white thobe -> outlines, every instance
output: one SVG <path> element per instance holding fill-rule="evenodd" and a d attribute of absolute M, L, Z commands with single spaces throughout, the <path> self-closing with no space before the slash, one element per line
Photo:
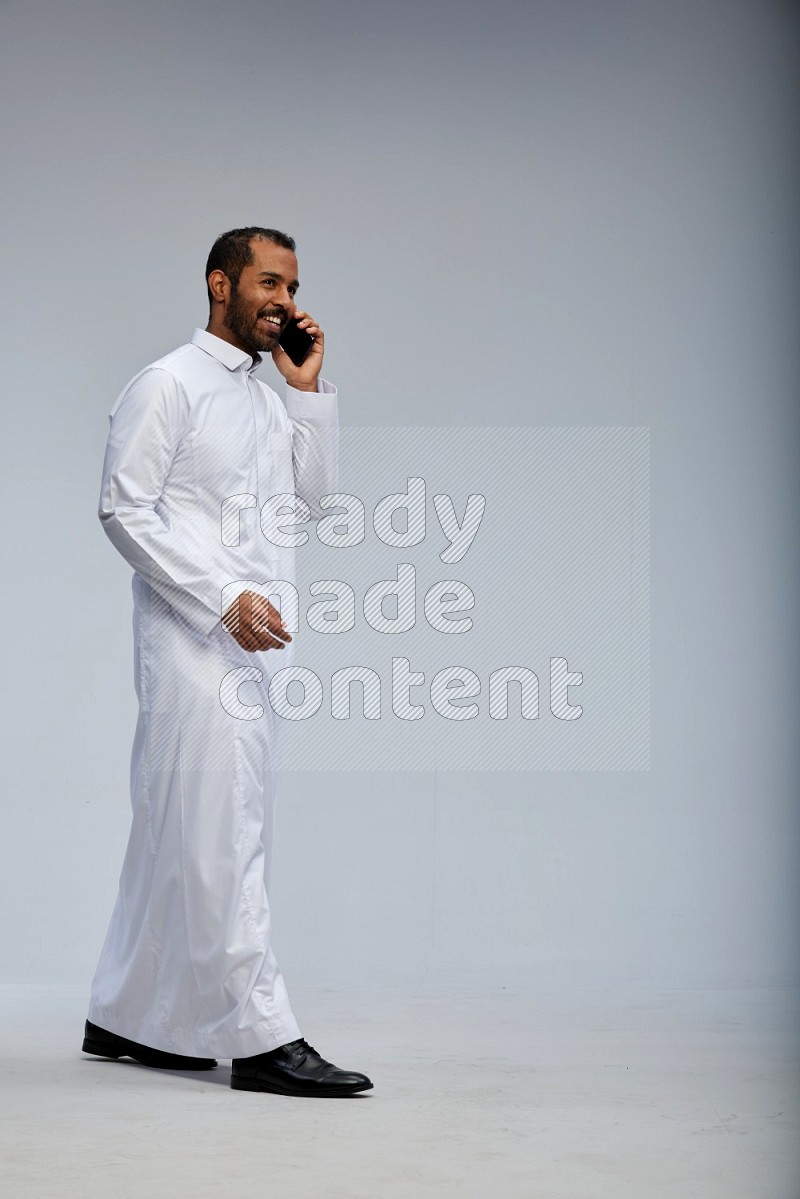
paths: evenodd
<path fill-rule="evenodd" d="M 219 619 L 235 597 L 249 586 L 269 595 L 269 580 L 295 581 L 294 549 L 275 545 L 265 536 L 259 519 L 263 502 L 277 493 L 295 493 L 307 502 L 312 519 L 321 516 L 320 498 L 337 490 L 338 392 L 322 378 L 313 394 L 287 386 L 285 402 L 253 374 L 260 361 L 200 328 L 190 342 L 148 366 L 130 382 L 111 409 L 99 508 L 103 529 L 133 569 L 134 682 L 139 705 L 130 772 L 132 823 L 114 909 L 92 985 L 88 1016 L 93 1023 L 141 1044 L 184 1055 L 234 1058 L 265 1052 L 301 1035 L 272 946 L 268 897 L 275 805 L 275 774 L 281 730 L 265 695 L 272 673 L 290 664 L 293 646 L 250 653 L 238 645 Z M 263 679 L 241 687 L 241 702 L 264 705 L 260 719 L 238 720 L 222 707 L 219 687 L 228 671 L 240 666 L 260 668 Z M 238 510 L 238 520 L 223 527 L 223 513 Z"/>

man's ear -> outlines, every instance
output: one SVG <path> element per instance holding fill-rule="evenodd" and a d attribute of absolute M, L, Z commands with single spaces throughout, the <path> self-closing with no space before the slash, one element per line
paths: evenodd
<path fill-rule="evenodd" d="M 207 284 L 212 297 L 212 301 L 220 303 L 227 303 L 230 297 L 231 285 L 230 280 L 226 274 L 221 270 L 218 269 L 211 272 L 207 278 Z"/>

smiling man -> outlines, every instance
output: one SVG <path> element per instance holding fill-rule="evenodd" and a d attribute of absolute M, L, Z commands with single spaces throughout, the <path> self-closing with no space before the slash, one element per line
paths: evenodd
<path fill-rule="evenodd" d="M 151 1067 L 213 1069 L 217 1057 L 232 1058 L 232 1087 L 297 1095 L 348 1095 L 373 1087 L 366 1075 L 340 1069 L 321 1057 L 301 1035 L 271 943 L 269 895 L 280 722 L 269 707 L 260 719 L 234 720 L 221 703 L 221 682 L 237 667 L 255 667 L 249 677 L 268 683 L 274 671 L 291 663 L 292 639 L 270 601 L 271 581 L 294 580 L 294 549 L 277 547 L 263 536 L 257 515 L 267 498 L 280 492 L 301 496 L 313 518 L 323 515 L 319 498 L 337 490 L 338 393 L 321 375 L 324 333 L 308 311 L 297 309 L 298 270 L 294 239 L 275 229 L 250 227 L 230 231 L 215 241 L 205 269 L 210 311 L 207 328 L 133 377 L 112 408 L 98 513 L 106 534 L 133 569 L 134 682 L 140 706 L 131 761 L 132 824 L 112 917 L 93 981 L 83 1051 L 105 1057 L 131 1056 Z M 299 365 L 279 346 L 279 338 L 293 318 L 313 341 Z M 244 496 L 256 501 L 240 515 L 239 539 L 220 536 L 225 500 Z M 285 402 L 254 373 L 268 352 L 285 381 Z"/>

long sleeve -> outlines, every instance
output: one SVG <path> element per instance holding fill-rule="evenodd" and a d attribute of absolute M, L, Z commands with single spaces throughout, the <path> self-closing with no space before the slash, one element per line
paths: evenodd
<path fill-rule="evenodd" d="M 316 393 L 301 391 L 287 384 L 285 406 L 293 428 L 292 438 L 293 460 L 296 493 L 308 503 L 312 518 L 316 519 L 326 514 L 318 503 L 322 496 L 336 492 L 338 485 L 338 457 L 339 433 L 337 388 L 325 379 L 319 377 Z"/>
<path fill-rule="evenodd" d="M 176 490 L 194 487 L 190 449 L 183 436 L 188 425 L 188 400 L 179 381 L 168 371 L 153 366 L 140 373 L 123 392 L 109 415 L 110 428 L 104 461 L 98 515 L 105 533 L 127 562 L 193 626 L 208 634 L 219 621 L 222 589 L 229 582 L 214 546 L 201 531 L 201 522 L 186 517 L 185 510 L 174 527 L 170 527 L 170 505 L 164 489 Z"/>

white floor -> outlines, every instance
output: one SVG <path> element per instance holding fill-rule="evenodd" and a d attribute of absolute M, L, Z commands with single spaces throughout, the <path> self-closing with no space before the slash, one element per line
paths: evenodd
<path fill-rule="evenodd" d="M 696 992 L 472 992 L 306 992 L 292 997 L 305 1037 L 325 1056 L 341 1066 L 367 1072 L 375 1090 L 349 1099 L 299 1099 L 231 1091 L 229 1062 L 202 1076 L 155 1071 L 131 1062 L 107 1062 L 80 1054 L 86 995 L 74 988 L 0 988 L 3 1082 L 0 1104 L 0 1188 L 11 1199 L 263 1199 L 422 1199 L 454 1196 L 481 1199 L 800 1199 L 798 995 L 774 990 Z"/>

